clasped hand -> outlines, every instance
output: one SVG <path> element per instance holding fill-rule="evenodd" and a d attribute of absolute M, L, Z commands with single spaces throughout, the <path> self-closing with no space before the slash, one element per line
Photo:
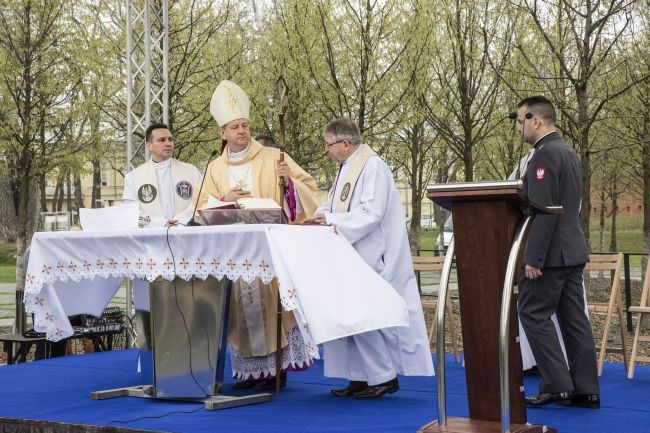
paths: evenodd
<path fill-rule="evenodd" d="M 241 198 L 251 197 L 251 191 L 245 190 L 240 187 L 234 187 L 227 192 L 223 197 L 223 201 L 228 202 L 235 202 Z"/>
<path fill-rule="evenodd" d="M 289 179 L 291 175 L 291 171 L 289 166 L 287 162 L 285 161 L 281 161 L 283 162 L 278 161 L 277 166 L 278 173 L 279 177 L 283 179 L 284 186 L 287 187 L 289 184 Z"/>
<path fill-rule="evenodd" d="M 316 213 L 309 217 L 304 219 L 301 223 L 306 225 L 311 224 L 327 224 L 326 218 L 324 214 L 322 213 Z"/>
<path fill-rule="evenodd" d="M 540 268 L 537 268 L 529 265 L 525 265 L 525 274 L 526 278 L 531 279 L 536 279 L 542 276 L 543 274 Z"/>

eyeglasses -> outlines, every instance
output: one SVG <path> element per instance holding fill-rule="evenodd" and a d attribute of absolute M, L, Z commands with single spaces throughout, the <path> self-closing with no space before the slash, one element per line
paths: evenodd
<path fill-rule="evenodd" d="M 327 143 L 329 142 L 325 141 L 326 147 L 330 147 L 336 144 L 341 143 L 347 140 L 338 140 L 331 143 Z"/>

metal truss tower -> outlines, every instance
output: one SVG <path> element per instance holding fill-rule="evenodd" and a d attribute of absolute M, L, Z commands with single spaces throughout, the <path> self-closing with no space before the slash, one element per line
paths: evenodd
<path fill-rule="evenodd" d="M 168 107 L 169 80 L 168 67 L 168 53 L 169 49 L 168 32 L 169 27 L 168 8 L 168 0 L 127 0 L 127 40 L 126 44 L 127 74 L 127 172 L 148 160 L 149 156 L 145 146 L 144 134 L 148 125 L 154 122 L 168 123 L 169 118 Z"/>
<path fill-rule="evenodd" d="M 169 38 L 168 0 L 127 0 L 126 53 L 127 81 L 127 142 L 125 171 L 129 172 L 150 158 L 145 145 L 145 130 L 152 122 L 162 122 L 168 124 L 169 116 L 168 106 L 169 82 L 168 66 Z M 132 285 L 131 280 L 128 280 L 126 291 L 126 315 L 133 318 Z M 130 347 L 135 343 L 129 334 L 127 341 Z"/>

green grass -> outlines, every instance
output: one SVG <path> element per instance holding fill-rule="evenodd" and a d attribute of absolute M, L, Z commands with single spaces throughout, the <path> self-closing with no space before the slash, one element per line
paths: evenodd
<path fill-rule="evenodd" d="M 642 250 L 642 233 L 640 229 L 637 231 L 617 231 L 617 245 L 616 250 L 622 252 L 640 253 Z M 601 252 L 599 246 L 599 233 L 597 232 L 591 231 L 591 240 L 590 238 L 592 252 Z M 604 237 L 603 252 L 608 252 L 611 238 L 611 233 L 605 232 Z"/>
<path fill-rule="evenodd" d="M 438 233 L 436 229 L 426 229 L 421 231 L 420 246 L 420 250 L 433 250 L 435 247 L 435 243 Z"/>
<path fill-rule="evenodd" d="M 623 217 L 619 217 L 617 223 L 617 246 L 616 250 L 620 252 L 637 253 L 642 253 L 642 217 L 636 216 L 627 216 Z M 591 223 L 590 241 L 592 246 L 591 252 L 608 252 L 610 243 L 611 235 L 608 231 L 609 227 L 606 225 L 604 237 L 604 249 L 601 251 L 599 247 L 599 240 L 598 221 L 592 218 Z M 420 250 L 433 250 L 437 236 L 437 230 L 433 229 L 421 231 Z M 640 266 L 641 256 L 630 256 L 630 265 L 634 267 Z"/>
<path fill-rule="evenodd" d="M 0 283 L 14 283 L 16 280 L 15 276 L 16 248 L 16 244 L 12 243 L 4 242 L 0 241 Z"/>
<path fill-rule="evenodd" d="M 15 265 L 16 257 L 16 244 L 12 243 L 4 242 L 0 241 L 0 265 L 9 265 L 11 264 Z"/>
<path fill-rule="evenodd" d="M 622 231 L 637 230 L 641 231 L 643 223 L 643 217 L 639 215 L 640 216 L 617 216 L 617 232 Z M 590 229 L 593 232 L 598 230 L 598 219 L 594 218 L 591 218 Z M 605 232 L 609 231 L 611 228 L 611 219 L 605 218 Z"/>
<path fill-rule="evenodd" d="M 0 283 L 15 283 L 16 279 L 16 271 L 15 264 L 10 265 L 4 264 L 0 264 Z"/>

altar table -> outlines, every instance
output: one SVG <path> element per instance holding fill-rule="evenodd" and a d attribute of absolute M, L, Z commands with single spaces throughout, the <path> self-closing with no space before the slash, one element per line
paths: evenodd
<path fill-rule="evenodd" d="M 83 314 L 99 316 L 119 287 L 123 277 L 153 280 L 160 277 L 171 281 L 177 276 L 183 279 L 215 277 L 250 282 L 259 277 L 265 284 L 277 277 L 283 307 L 294 312 L 305 341 L 313 356 L 318 356 L 317 345 L 327 341 L 376 329 L 397 326 L 408 326 L 408 313 L 406 304 L 393 288 L 365 263 L 346 239 L 331 226 L 309 226 L 253 224 L 247 225 L 153 228 L 118 231 L 100 231 L 38 232 L 33 236 L 25 284 L 25 310 L 34 314 L 34 330 L 46 333 L 48 340 L 55 341 L 74 335 L 68 316 Z"/>

